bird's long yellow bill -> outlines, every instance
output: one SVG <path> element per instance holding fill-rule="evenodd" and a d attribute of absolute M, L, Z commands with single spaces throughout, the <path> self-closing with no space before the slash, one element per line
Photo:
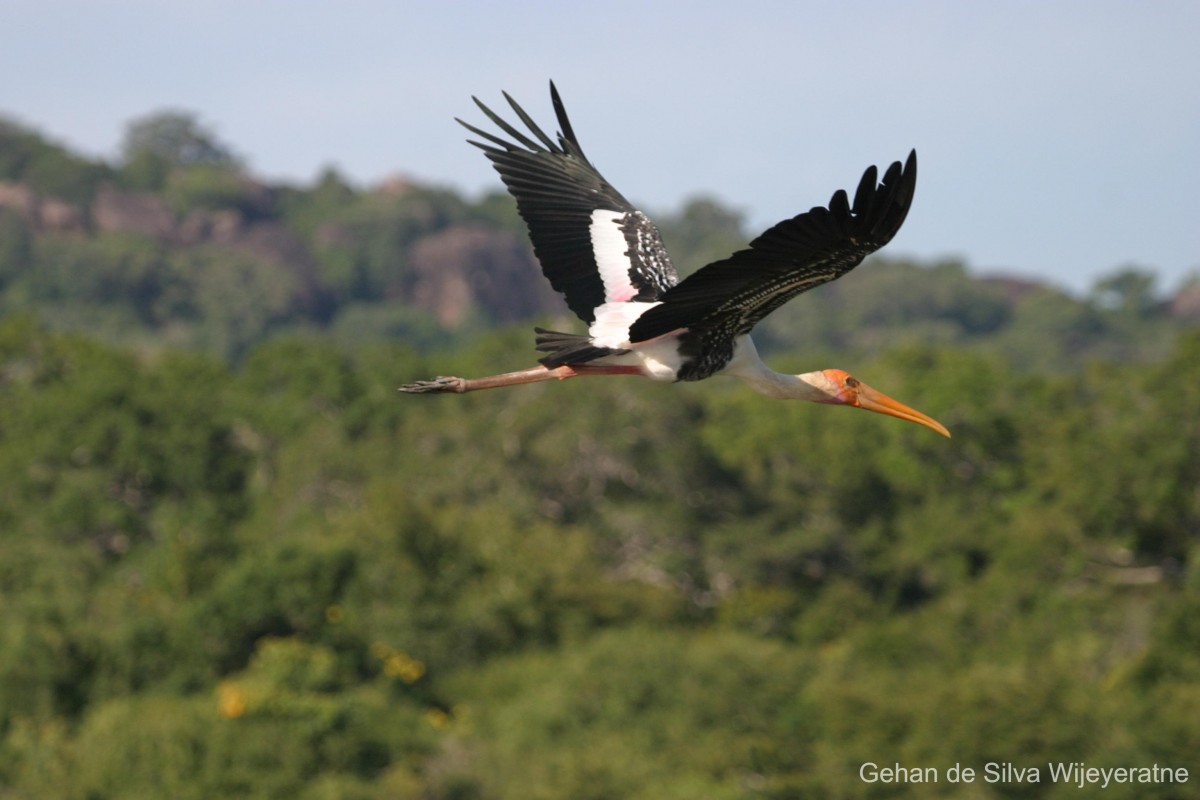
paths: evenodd
<path fill-rule="evenodd" d="M 948 438 L 952 436 L 947 428 L 932 418 L 860 382 L 857 391 L 855 406 L 867 410 L 899 418 L 925 426 Z"/>

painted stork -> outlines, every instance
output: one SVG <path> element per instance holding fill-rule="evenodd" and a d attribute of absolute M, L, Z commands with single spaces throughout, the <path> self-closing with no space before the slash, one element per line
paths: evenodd
<path fill-rule="evenodd" d="M 546 278 L 588 327 L 587 335 L 536 329 L 536 349 L 545 354 L 535 368 L 475 379 L 441 377 L 400 387 L 407 393 L 460 393 L 547 380 L 600 375 L 638 375 L 661 381 L 697 381 L 716 375 L 733 375 L 770 397 L 858 407 L 918 423 L 949 437 L 949 431 L 937 421 L 873 389 L 841 369 L 828 369 L 796 375 L 776 373 L 762 362 L 749 333 L 760 320 L 796 295 L 844 275 L 893 238 L 907 215 L 916 187 L 916 153 L 912 151 L 903 165 L 894 162 L 879 181 L 874 165 L 864 172 L 851 205 L 845 190 L 836 191 L 827 207 L 817 207 L 772 227 L 743 249 L 680 280 L 653 223 L 603 178 L 585 155 L 575 135 L 558 92 L 551 81 L 551 98 L 561 132 L 552 140 L 506 92 L 504 97 L 534 139 L 516 128 L 474 97 L 475 104 L 512 141 L 456 120 L 483 141 L 468 140 L 484 152 L 515 199 Z"/>

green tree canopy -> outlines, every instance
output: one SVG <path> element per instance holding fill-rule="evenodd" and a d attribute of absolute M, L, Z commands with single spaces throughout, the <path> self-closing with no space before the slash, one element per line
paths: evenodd
<path fill-rule="evenodd" d="M 159 189 L 174 168 L 196 167 L 239 168 L 241 164 L 229 146 L 220 141 L 208 127 L 202 124 L 192 112 L 171 110 L 158 112 L 132 121 L 128 126 L 121 146 L 124 176 L 127 183 L 141 189 Z"/>

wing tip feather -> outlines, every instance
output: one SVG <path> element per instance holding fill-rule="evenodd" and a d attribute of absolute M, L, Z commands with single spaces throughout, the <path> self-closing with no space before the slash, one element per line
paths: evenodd
<path fill-rule="evenodd" d="M 841 188 L 832 195 L 828 206 L 819 206 L 775 225 L 754 239 L 747 248 L 706 266 L 663 295 L 660 304 L 640 317 L 630 329 L 631 341 L 645 341 L 672 329 L 712 323 L 713 319 L 733 314 L 743 315 L 743 324 L 751 327 L 760 317 L 739 307 L 729 307 L 727 301 L 750 292 L 749 286 L 759 280 L 779 280 L 781 267 L 786 273 L 810 271 L 803 283 L 795 283 L 790 292 L 799 292 L 836 278 L 858 265 L 866 255 L 886 245 L 902 226 L 915 192 L 917 157 L 913 147 L 904 162 L 892 162 L 880 179 L 878 166 L 868 166 L 859 182 L 851 208 L 847 192 Z M 762 316 L 776 306 L 760 302 Z M 839 239 L 843 244 L 844 253 L 836 253 Z"/>

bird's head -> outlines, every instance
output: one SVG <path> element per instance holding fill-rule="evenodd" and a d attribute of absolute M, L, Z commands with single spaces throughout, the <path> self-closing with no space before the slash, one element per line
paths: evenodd
<path fill-rule="evenodd" d="M 951 436 L 950 432 L 940 423 L 926 415 L 901 403 L 871 387 L 841 369 L 826 369 L 815 374 L 824 378 L 815 382 L 825 395 L 818 402 L 855 407 L 892 416 L 925 426 L 947 437 Z"/>

